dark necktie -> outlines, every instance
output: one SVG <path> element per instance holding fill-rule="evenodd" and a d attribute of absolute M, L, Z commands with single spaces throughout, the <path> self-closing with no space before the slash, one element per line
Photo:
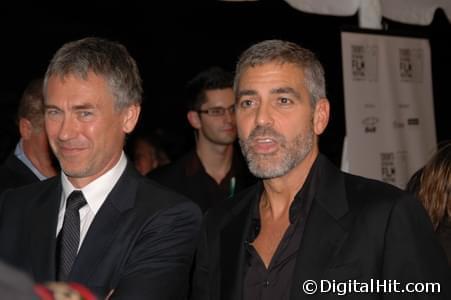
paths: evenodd
<path fill-rule="evenodd" d="M 67 280 L 73 264 L 76 257 L 80 240 L 80 222 L 79 209 L 85 205 L 86 201 L 81 191 L 75 189 L 69 196 L 66 203 L 66 209 L 63 224 L 59 238 L 59 254 L 57 278 L 61 281 Z"/>

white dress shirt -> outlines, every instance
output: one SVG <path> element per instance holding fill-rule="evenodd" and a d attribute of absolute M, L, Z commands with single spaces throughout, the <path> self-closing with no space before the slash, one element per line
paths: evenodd
<path fill-rule="evenodd" d="M 81 190 L 88 204 L 79 209 L 80 219 L 80 243 L 78 249 L 79 250 L 91 224 L 100 208 L 126 168 L 127 160 L 123 151 L 120 158 L 115 166 L 104 174 L 81 189 L 75 188 L 70 182 L 64 172 L 61 172 L 62 191 L 56 235 L 59 233 L 62 228 L 63 224 L 66 207 L 66 201 L 70 194 L 75 190 Z"/>

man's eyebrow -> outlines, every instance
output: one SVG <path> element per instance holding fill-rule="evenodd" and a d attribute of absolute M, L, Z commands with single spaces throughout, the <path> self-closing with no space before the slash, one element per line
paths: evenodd
<path fill-rule="evenodd" d="M 72 106 L 71 109 L 74 110 L 79 110 L 92 109 L 96 108 L 96 106 L 92 104 L 88 103 L 84 104 L 81 104 Z M 56 105 L 52 104 L 45 104 L 44 109 L 53 109 L 62 110 L 61 108 Z"/>
<path fill-rule="evenodd" d="M 75 105 L 71 108 L 74 110 L 81 110 L 90 109 L 94 109 L 96 106 L 90 103 L 85 103 L 87 104 L 83 104 Z"/>
<path fill-rule="evenodd" d="M 244 96 L 252 96 L 257 95 L 257 92 L 254 90 L 240 90 L 237 95 L 237 98 Z"/>
<path fill-rule="evenodd" d="M 273 89 L 269 92 L 271 92 L 271 94 L 290 94 L 299 99 L 301 98 L 301 96 L 297 91 L 290 87 L 280 87 L 278 88 Z"/>
<path fill-rule="evenodd" d="M 56 109 L 60 110 L 60 108 L 55 105 L 48 104 L 44 104 L 44 110 L 51 109 Z"/>

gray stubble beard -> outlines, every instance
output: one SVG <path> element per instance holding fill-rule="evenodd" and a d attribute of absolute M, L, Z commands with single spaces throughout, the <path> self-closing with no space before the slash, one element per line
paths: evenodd
<path fill-rule="evenodd" d="M 303 161 L 313 148 L 313 133 L 312 126 L 309 127 L 306 135 L 298 134 L 292 142 L 288 142 L 285 137 L 270 127 L 257 126 L 251 133 L 246 140 L 239 139 L 241 150 L 247 162 L 250 172 L 255 176 L 262 179 L 269 179 L 283 176 Z M 275 140 L 279 144 L 279 148 L 277 152 L 269 154 L 258 154 L 253 151 L 251 145 L 253 140 L 260 136 L 269 137 Z"/>

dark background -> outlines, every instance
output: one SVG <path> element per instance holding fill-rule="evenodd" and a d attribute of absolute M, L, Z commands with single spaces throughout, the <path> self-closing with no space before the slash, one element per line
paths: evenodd
<path fill-rule="evenodd" d="M 183 102 L 183 85 L 199 71 L 212 65 L 218 65 L 232 72 L 238 55 L 250 45 L 261 40 L 274 38 L 291 40 L 314 51 L 323 63 L 326 71 L 327 93 L 332 106 L 332 119 L 320 142 L 321 150 L 339 166 L 345 131 L 340 32 L 344 28 L 358 28 L 358 16 L 336 17 L 303 13 L 280 1 L 232 2 L 189 1 L 162 3 L 143 1 L 82 1 L 30 4 L 19 2 L 13 7 L 3 7 L 0 14 L 2 43 L 0 53 L 2 59 L 0 85 L 0 115 L 1 159 L 14 147 L 17 137 L 14 121 L 17 101 L 29 80 L 44 73 L 47 65 L 54 52 L 65 42 L 89 36 L 97 36 L 119 41 L 125 45 L 137 62 L 143 78 L 145 97 L 139 130 L 152 131 L 158 129 L 164 132 L 163 141 L 170 155 L 175 158 L 185 151 L 193 142 L 192 134 L 185 118 Z M 449 69 L 451 71 L 451 26 L 443 12 L 438 9 L 432 24 L 428 26 L 415 26 L 384 20 L 385 33 L 420 36 L 428 38 L 431 44 L 433 80 L 437 138 L 439 142 L 451 139 L 450 103 L 451 98 Z"/>

